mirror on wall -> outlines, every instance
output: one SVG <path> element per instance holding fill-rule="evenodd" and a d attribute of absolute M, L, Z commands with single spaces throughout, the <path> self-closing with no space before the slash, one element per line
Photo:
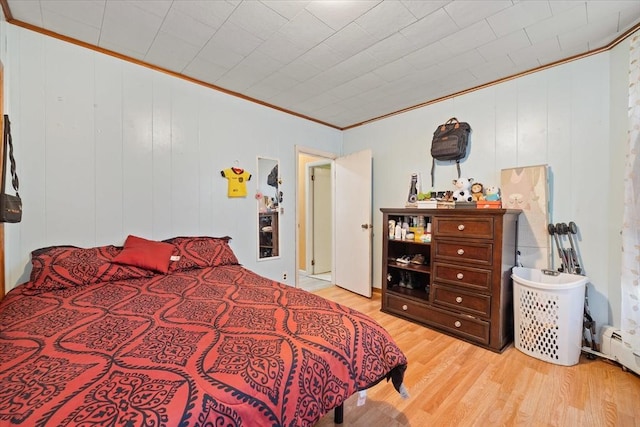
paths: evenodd
<path fill-rule="evenodd" d="M 282 192 L 280 187 L 281 181 L 279 174 L 279 162 L 275 159 L 262 157 L 258 157 L 257 178 L 257 188 L 256 197 L 258 209 L 258 259 L 266 259 L 278 257 L 280 252 L 279 239 L 279 222 L 280 206 L 282 202 Z"/>

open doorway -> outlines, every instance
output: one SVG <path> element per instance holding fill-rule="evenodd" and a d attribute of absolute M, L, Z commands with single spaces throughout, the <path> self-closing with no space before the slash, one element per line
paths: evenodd
<path fill-rule="evenodd" d="M 326 286 L 335 285 L 367 297 L 371 297 L 372 283 L 372 190 L 372 150 L 364 150 L 339 157 L 335 154 L 310 151 L 296 147 L 297 178 L 296 189 L 296 287 L 307 289 L 312 286 Z M 309 198 L 307 175 L 307 164 L 318 172 L 324 163 L 330 165 L 330 196 L 331 200 L 329 225 L 320 226 L 317 232 L 307 223 Z M 330 235 L 329 243 L 331 264 L 331 279 L 322 283 L 317 282 L 307 264 L 311 253 L 307 241 L 311 238 L 318 240 L 318 234 Z M 318 223 L 318 218 L 314 218 L 313 222 Z M 315 281 L 309 284 L 308 279 Z"/>
<path fill-rule="evenodd" d="M 296 286 L 309 291 L 315 290 L 330 286 L 334 283 L 332 271 L 333 252 L 333 217 L 332 194 L 333 183 L 332 163 L 335 155 L 297 147 L 297 243 L 297 269 Z"/>
<path fill-rule="evenodd" d="M 332 266 L 332 194 L 331 190 L 332 178 L 332 166 L 330 161 L 326 160 L 306 164 L 306 192 L 307 196 L 306 223 L 307 234 L 306 239 L 306 260 L 304 269 L 311 277 L 331 282 Z"/>

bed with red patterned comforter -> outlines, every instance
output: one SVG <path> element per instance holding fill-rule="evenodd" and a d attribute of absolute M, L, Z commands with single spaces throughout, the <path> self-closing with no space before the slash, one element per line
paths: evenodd
<path fill-rule="evenodd" d="M 386 331 L 368 316 L 315 295 L 266 279 L 239 265 L 225 238 L 181 237 L 162 242 L 171 245 L 175 260 L 164 273 L 117 261 L 124 248 L 113 246 L 85 249 L 65 245 L 33 251 L 31 280 L 11 290 L 0 303 L 0 425 L 32 426 L 261 426 L 310 426 L 330 410 L 342 404 L 351 394 L 389 378 L 400 391 L 407 360 Z"/>

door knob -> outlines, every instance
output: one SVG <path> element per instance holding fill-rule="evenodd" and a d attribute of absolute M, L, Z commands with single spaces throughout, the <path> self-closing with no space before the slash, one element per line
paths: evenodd
<path fill-rule="evenodd" d="M 373 224 L 361 224 L 361 228 L 366 230 L 367 229 L 374 227 L 371 225 Z"/>

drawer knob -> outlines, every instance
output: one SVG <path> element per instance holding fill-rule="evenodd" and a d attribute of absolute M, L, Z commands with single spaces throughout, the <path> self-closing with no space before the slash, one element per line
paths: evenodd
<path fill-rule="evenodd" d="M 463 255 L 464 254 L 464 250 L 460 248 L 460 249 L 457 250 L 457 254 L 459 255 Z"/>
<path fill-rule="evenodd" d="M 456 279 L 462 280 L 464 278 L 464 274 L 462 273 L 457 273 L 456 277 L 458 278 Z"/>
<path fill-rule="evenodd" d="M 461 296 L 457 296 L 455 299 L 456 302 L 458 303 L 462 303 L 463 299 Z"/>
<path fill-rule="evenodd" d="M 456 321 L 455 320 L 454 325 L 456 328 L 460 328 L 461 327 L 461 323 L 460 321 Z"/>
<path fill-rule="evenodd" d="M 463 231 L 465 228 L 464 224 L 459 224 L 458 227 L 457 227 L 459 231 Z"/>
<path fill-rule="evenodd" d="M 408 308 L 408 307 L 406 304 L 402 306 L 402 310 L 406 311 Z"/>

